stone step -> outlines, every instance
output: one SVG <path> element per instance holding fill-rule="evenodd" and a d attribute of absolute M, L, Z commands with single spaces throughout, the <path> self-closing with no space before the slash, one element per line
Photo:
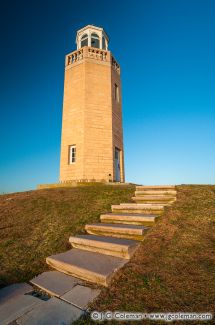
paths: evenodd
<path fill-rule="evenodd" d="M 172 190 L 154 190 L 147 189 L 143 190 L 136 190 L 135 192 L 135 196 L 139 196 L 144 195 L 144 196 L 149 195 L 155 195 L 176 196 L 177 192 L 178 191 Z"/>
<path fill-rule="evenodd" d="M 154 224 L 155 220 L 157 217 L 157 215 L 138 214 L 132 213 L 128 214 L 130 213 L 107 213 L 108 214 L 104 214 L 100 215 L 100 219 L 102 223 L 114 223 L 129 224 L 140 225 L 151 226 Z"/>
<path fill-rule="evenodd" d="M 154 202 L 155 201 L 163 201 L 167 202 L 169 201 L 176 200 L 176 197 L 171 195 L 146 195 L 138 196 L 140 195 L 136 195 L 131 199 L 135 198 L 139 198 L 143 200 L 147 200 L 152 202 L 150 204 Z"/>
<path fill-rule="evenodd" d="M 142 185 L 140 186 L 136 186 L 136 190 L 171 190 L 176 188 L 175 185 L 154 185 L 150 186 L 144 185 L 146 186 Z"/>
<path fill-rule="evenodd" d="M 143 236 L 149 228 L 145 226 L 132 225 L 124 224 L 112 224 L 98 223 L 96 224 L 88 224 L 85 226 L 85 230 L 90 234 L 106 236 L 121 238 L 131 239 L 138 240 L 143 240 Z"/>
<path fill-rule="evenodd" d="M 115 272 L 122 267 L 127 261 L 126 259 L 105 255 L 98 253 L 86 251 L 74 248 L 66 252 L 51 256 L 46 258 L 46 262 L 52 267 L 59 271 L 73 276 L 84 280 L 106 286 L 109 284 Z"/>
<path fill-rule="evenodd" d="M 111 237 L 91 235 L 80 235 L 76 236 L 72 236 L 69 238 L 69 242 L 71 243 L 74 248 L 77 248 L 89 251 L 97 252 L 102 254 L 114 256 L 123 258 L 128 259 L 130 259 L 133 254 L 138 246 L 138 242 L 133 240 L 126 239 L 122 239 Z"/>
<path fill-rule="evenodd" d="M 112 210 L 112 212 L 123 213 L 131 213 L 150 214 L 162 214 L 164 209 L 164 205 L 147 204 L 145 203 L 122 203 L 124 204 L 117 205 L 113 205 L 111 206 Z"/>
<path fill-rule="evenodd" d="M 152 196 L 146 195 L 148 196 L 138 196 L 132 197 L 132 200 L 137 203 L 145 203 L 152 204 L 150 203 L 156 204 L 169 205 L 167 204 L 173 203 L 176 199 L 175 197 L 169 196 Z"/>

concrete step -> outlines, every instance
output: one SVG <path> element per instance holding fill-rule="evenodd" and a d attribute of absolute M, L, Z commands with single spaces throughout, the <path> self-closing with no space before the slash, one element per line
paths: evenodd
<path fill-rule="evenodd" d="M 138 196 L 132 197 L 132 200 L 137 203 L 159 204 L 160 204 L 164 205 L 173 203 L 176 199 L 175 197 L 169 196 L 151 196 L 147 195 L 145 196 Z"/>
<path fill-rule="evenodd" d="M 76 236 L 70 236 L 69 241 L 75 249 L 76 248 L 82 249 L 84 250 L 91 251 L 103 254 L 108 255 L 119 257 L 127 259 L 130 259 L 133 254 L 138 246 L 139 243 L 137 241 L 126 239 L 122 239 L 111 237 L 91 235 L 80 235 Z"/>
<path fill-rule="evenodd" d="M 144 196 L 149 195 L 155 195 L 176 196 L 177 192 L 178 191 L 172 190 L 157 190 L 146 189 L 142 190 L 136 190 L 135 192 L 135 196 L 139 196 L 144 195 Z"/>
<path fill-rule="evenodd" d="M 135 225 L 119 224 L 112 224 L 99 223 L 95 224 L 87 224 L 85 227 L 86 231 L 90 234 L 106 236 L 121 238 L 124 238 L 138 240 L 143 240 L 143 236 L 148 229 L 148 227 Z"/>
<path fill-rule="evenodd" d="M 123 213 L 131 213 L 150 214 L 158 214 L 158 215 L 162 214 L 164 209 L 164 205 L 147 204 L 145 203 L 122 203 L 124 204 L 117 205 L 113 205 L 111 206 L 112 210 L 112 212 Z"/>
<path fill-rule="evenodd" d="M 128 261 L 125 259 L 119 258 L 98 253 L 81 250 L 76 248 L 70 250 L 66 252 L 51 256 L 46 258 L 46 262 L 52 267 L 59 271 L 90 282 L 96 283 L 101 285 L 108 286 L 115 272 L 122 267 Z"/>
<path fill-rule="evenodd" d="M 157 217 L 157 215 L 138 214 L 132 213 L 128 214 L 130 213 L 107 213 L 108 214 L 104 214 L 100 215 L 100 219 L 102 223 L 114 223 L 129 224 L 140 225 L 151 226 L 154 224 L 155 220 Z"/>
<path fill-rule="evenodd" d="M 140 186 L 136 186 L 136 190 L 175 190 L 176 186 L 175 188 L 175 185 L 158 185 L 146 186 L 142 185 Z"/>

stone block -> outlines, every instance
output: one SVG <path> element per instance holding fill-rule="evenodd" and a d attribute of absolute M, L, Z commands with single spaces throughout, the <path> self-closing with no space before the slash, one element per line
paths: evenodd
<path fill-rule="evenodd" d="M 94 289 L 84 286 L 78 285 L 75 287 L 70 291 L 61 297 L 61 299 L 66 301 L 74 305 L 83 310 L 87 309 L 87 306 L 100 294 L 100 290 L 98 289 Z"/>
<path fill-rule="evenodd" d="M 88 281 L 107 286 L 111 279 L 115 271 L 122 267 L 122 266 L 128 261 L 124 259 L 92 252 L 85 251 L 78 249 L 73 249 L 66 252 L 51 256 L 46 259 L 46 262 L 55 269 L 65 273 L 82 279 Z"/>
<path fill-rule="evenodd" d="M 91 251 L 113 256 L 129 259 L 130 259 L 132 255 L 136 249 L 138 245 L 138 242 L 133 240 L 116 238 L 112 237 L 103 236 L 89 235 L 81 235 L 72 237 L 69 240 L 73 247 L 89 251 Z"/>
<path fill-rule="evenodd" d="M 13 298 L 15 298 L 26 293 L 33 291 L 33 287 L 26 283 L 17 283 L 6 287 L 0 290 L 0 305 L 1 305 L 9 300 Z"/>
<path fill-rule="evenodd" d="M 72 289 L 75 286 L 82 283 L 82 281 L 78 279 L 60 272 L 56 271 L 51 271 L 49 272 L 45 272 L 34 278 L 30 281 L 31 283 L 50 294 L 50 295 L 57 296 L 57 297 L 61 296 Z"/>
<path fill-rule="evenodd" d="M 102 223 L 110 223 L 129 224 L 140 225 L 151 226 L 154 224 L 155 220 L 157 217 L 157 215 L 149 214 L 150 215 L 145 214 L 125 213 L 106 213 L 108 214 L 104 214 L 100 215 L 100 219 Z"/>
<path fill-rule="evenodd" d="M 142 240 L 145 233 L 148 229 L 148 227 L 140 225 L 124 224 L 112 224 L 99 223 L 95 224 L 87 224 L 85 227 L 86 231 L 90 234 L 107 236 L 120 238 L 124 238 L 138 240 Z"/>
<path fill-rule="evenodd" d="M 39 305 L 45 304 L 45 301 L 39 299 L 30 295 L 19 295 L 15 297 L 10 299 L 6 302 L 0 305 L 0 323 L 1 325 L 5 325 L 9 324 L 26 313 L 30 311 L 35 307 Z"/>
<path fill-rule="evenodd" d="M 17 321 L 17 325 L 70 325 L 76 320 L 83 314 L 82 310 L 72 305 L 57 298 L 54 297 L 44 303 L 21 317 Z"/>

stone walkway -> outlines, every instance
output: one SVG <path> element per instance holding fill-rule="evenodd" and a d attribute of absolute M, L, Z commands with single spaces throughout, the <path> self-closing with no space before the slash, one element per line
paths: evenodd
<path fill-rule="evenodd" d="M 135 196 L 132 198 L 135 203 L 122 203 L 119 205 L 112 205 L 112 213 L 102 214 L 100 218 L 101 223 L 89 224 L 85 225 L 86 235 L 71 236 L 69 239 L 72 249 L 66 252 L 47 257 L 46 262 L 54 269 L 53 271 L 45 272 L 34 278 L 30 281 L 31 285 L 24 283 L 11 285 L 0 290 L 0 325 L 69 325 L 83 315 L 86 311 L 90 303 L 99 296 L 100 291 L 99 286 L 108 286 L 115 273 L 128 262 L 144 238 L 145 233 L 156 222 L 156 218 L 163 213 L 165 206 L 173 204 L 176 199 L 176 191 L 175 186 L 136 186 Z"/>

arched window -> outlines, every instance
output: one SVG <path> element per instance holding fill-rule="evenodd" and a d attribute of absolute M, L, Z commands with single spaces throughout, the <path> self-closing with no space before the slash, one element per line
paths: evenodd
<path fill-rule="evenodd" d="M 105 50 L 106 50 L 106 44 L 104 36 L 102 38 L 102 49 Z"/>
<path fill-rule="evenodd" d="M 85 46 L 88 46 L 88 35 L 86 34 L 84 34 L 81 39 L 81 48 Z"/>
<path fill-rule="evenodd" d="M 96 33 L 92 33 L 91 36 L 91 46 L 95 48 L 100 48 L 100 42 L 99 37 Z"/>

